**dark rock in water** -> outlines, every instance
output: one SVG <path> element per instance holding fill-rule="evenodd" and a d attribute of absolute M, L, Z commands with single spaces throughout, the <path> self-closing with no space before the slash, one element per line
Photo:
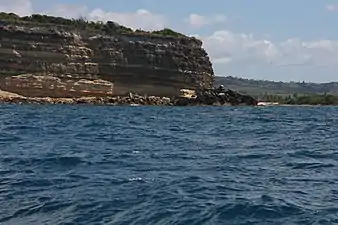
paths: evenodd
<path fill-rule="evenodd" d="M 173 104 L 176 106 L 188 106 L 192 104 L 192 101 L 195 100 L 190 98 L 184 97 L 178 97 L 174 99 Z"/>
<path fill-rule="evenodd" d="M 236 92 L 231 90 L 226 90 L 222 85 L 218 88 L 204 89 L 196 91 L 195 95 L 191 95 L 181 96 L 177 97 L 174 102 L 174 105 L 180 106 L 197 105 L 245 105 L 254 106 L 258 104 L 258 101 L 254 98 L 252 96 L 240 94 Z"/>

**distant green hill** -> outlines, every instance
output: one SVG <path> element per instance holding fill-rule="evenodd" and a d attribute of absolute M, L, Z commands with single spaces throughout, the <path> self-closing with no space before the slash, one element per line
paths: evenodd
<path fill-rule="evenodd" d="M 227 88 L 234 90 L 240 93 L 247 94 L 255 96 L 270 95 L 279 95 L 284 96 L 298 94 L 302 95 L 315 94 L 327 94 L 338 95 L 338 82 L 322 83 L 317 83 L 295 82 L 278 82 L 262 80 L 257 80 L 240 78 L 228 76 L 229 77 L 216 77 L 215 84 L 216 86 L 223 85 Z"/>

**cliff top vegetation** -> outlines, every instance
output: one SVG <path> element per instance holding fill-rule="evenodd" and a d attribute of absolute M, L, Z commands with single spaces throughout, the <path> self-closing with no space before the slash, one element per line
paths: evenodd
<path fill-rule="evenodd" d="M 32 24 L 33 23 L 46 24 L 71 27 L 71 28 L 79 30 L 89 30 L 94 31 L 108 35 L 118 34 L 150 35 L 155 36 L 180 38 L 193 39 L 198 40 L 193 37 L 189 37 L 181 33 L 179 33 L 168 28 L 165 28 L 161 30 L 149 31 L 145 31 L 140 29 L 134 30 L 130 28 L 121 25 L 115 22 L 111 21 L 104 22 L 100 21 L 89 21 L 84 18 L 73 19 L 69 19 L 61 17 L 47 16 L 49 15 L 32 14 L 31 16 L 27 16 L 21 17 L 13 13 L 0 12 L 0 22 L 9 22 L 17 24 L 28 23 Z"/>

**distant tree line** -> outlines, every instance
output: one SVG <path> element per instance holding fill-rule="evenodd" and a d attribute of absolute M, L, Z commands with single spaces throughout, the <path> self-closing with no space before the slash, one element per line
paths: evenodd
<path fill-rule="evenodd" d="M 161 30 L 151 31 L 146 31 L 139 29 L 134 31 L 130 28 L 121 25 L 113 21 L 109 21 L 105 23 L 100 21 L 96 22 L 97 21 L 89 21 L 84 18 L 73 19 L 69 19 L 61 17 L 47 16 L 49 15 L 32 14 L 31 16 L 27 16 L 21 17 L 13 13 L 8 13 L 0 12 L 0 24 L 2 21 L 21 22 L 38 23 L 42 23 L 60 25 L 72 27 L 76 29 L 87 30 L 87 29 L 102 32 L 108 35 L 115 34 L 151 34 L 160 36 L 181 37 L 188 37 L 183 34 L 174 31 L 168 28 L 165 28 Z"/>
<path fill-rule="evenodd" d="M 325 94 L 312 94 L 302 95 L 296 94 L 284 96 L 282 95 L 277 95 L 267 94 L 259 97 L 257 98 L 261 101 L 272 102 L 277 102 L 281 104 L 300 105 L 338 105 L 338 96 L 336 95 L 329 94 L 323 93 Z"/>
<path fill-rule="evenodd" d="M 263 94 L 267 92 L 275 94 L 285 94 L 289 95 L 294 93 L 305 94 L 322 94 L 326 93 L 331 94 L 338 94 L 338 82 L 322 83 L 297 82 L 281 82 L 262 80 L 257 80 L 240 78 L 236 77 L 229 76 L 227 77 L 216 77 L 215 82 L 216 87 L 221 84 L 230 88 L 235 89 L 241 92 L 245 92 L 252 95 L 257 94 Z"/>

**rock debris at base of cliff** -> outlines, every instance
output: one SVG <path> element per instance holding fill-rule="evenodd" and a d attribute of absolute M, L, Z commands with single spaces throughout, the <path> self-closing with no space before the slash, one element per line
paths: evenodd
<path fill-rule="evenodd" d="M 21 104 L 83 104 L 106 105 L 146 105 L 169 106 L 200 106 L 207 105 L 220 106 L 224 105 L 228 106 L 232 105 L 233 106 L 243 105 L 256 106 L 258 102 L 251 96 L 239 94 L 230 90 L 210 88 L 210 89 L 201 90 L 197 92 L 190 90 L 182 89 L 180 95 L 172 98 L 164 97 L 141 95 L 130 93 L 126 96 L 108 97 L 91 97 L 69 98 L 32 97 L 28 97 L 15 95 L 11 95 L 10 93 L 0 96 L 0 103 Z"/>

